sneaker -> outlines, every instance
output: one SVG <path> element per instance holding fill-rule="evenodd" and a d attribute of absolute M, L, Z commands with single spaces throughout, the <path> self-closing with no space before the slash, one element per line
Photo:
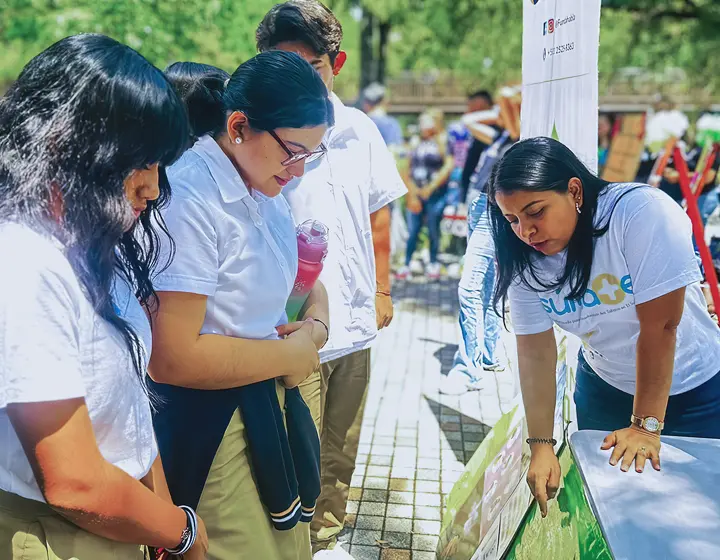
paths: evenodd
<path fill-rule="evenodd" d="M 396 279 L 401 280 L 406 280 L 410 275 L 410 268 L 407 266 L 402 266 L 396 273 L 395 275 Z"/>
<path fill-rule="evenodd" d="M 499 364 L 487 365 L 483 365 L 483 369 L 484 371 L 497 373 L 505 371 L 505 366 L 502 366 L 504 365 L 497 363 Z"/>
<path fill-rule="evenodd" d="M 424 267 L 423 263 L 419 260 L 412 260 L 409 267 L 411 273 L 414 274 L 422 274 L 424 271 Z"/>
<path fill-rule="evenodd" d="M 427 279 L 433 281 L 439 280 L 440 276 L 441 268 L 439 263 L 430 263 L 427 268 L 426 275 Z"/>

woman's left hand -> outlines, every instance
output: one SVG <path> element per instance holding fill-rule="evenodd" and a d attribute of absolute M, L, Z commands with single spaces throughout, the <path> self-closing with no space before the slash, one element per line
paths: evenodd
<path fill-rule="evenodd" d="M 614 466 L 621 461 L 621 470 L 625 472 L 629 470 L 634 460 L 636 472 L 642 472 L 648 458 L 656 470 L 660 471 L 660 450 L 661 444 L 660 437 L 636 427 L 632 426 L 611 433 L 604 439 L 601 449 L 608 450 L 614 447 L 609 463 Z"/>
<path fill-rule="evenodd" d="M 312 339 L 317 349 L 320 350 L 324 345 L 327 340 L 329 335 L 323 323 L 316 321 L 312 318 L 309 317 L 303 320 L 290 323 L 276 327 L 276 330 L 280 337 L 284 338 L 290 334 L 299 330 L 308 322 L 312 325 Z"/>

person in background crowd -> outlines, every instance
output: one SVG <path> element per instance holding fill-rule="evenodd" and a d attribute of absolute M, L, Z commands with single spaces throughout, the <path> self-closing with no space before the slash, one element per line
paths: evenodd
<path fill-rule="evenodd" d="M 495 137 L 475 136 L 471 130 L 473 138 L 467 154 L 463 168 L 460 182 L 462 191 L 461 200 L 468 202 L 468 191 L 471 179 L 477 167 L 481 155 L 492 143 Z M 490 93 L 484 90 L 480 90 L 471 94 L 465 118 L 470 119 L 475 115 L 484 113 L 493 109 L 494 105 L 493 98 Z M 494 124 L 490 126 L 494 129 L 496 134 L 502 131 L 502 128 Z"/>
<path fill-rule="evenodd" d="M 389 267 L 389 204 L 406 193 L 406 188 L 399 174 L 393 157 L 374 123 L 362 112 L 344 105 L 331 90 L 348 56 L 341 48 L 342 26 L 330 9 L 315 0 L 295 0 L 275 6 L 263 19 L 256 32 L 258 51 L 278 50 L 295 52 L 313 65 L 329 91 L 336 117 L 335 126 L 326 134 L 327 156 L 308 168 L 306 176 L 291 181 L 283 191 L 297 222 L 312 218 L 326 224 L 330 231 L 330 243 L 321 277 L 328 290 L 332 331 L 329 341 L 320 354 L 321 367 L 301 386 L 303 396 L 310 408 L 321 436 L 322 491 L 311 527 L 314 551 L 331 546 L 345 519 L 348 494 L 355 463 L 371 361 L 370 348 L 380 329 L 389 325 L 393 316 Z M 333 515 L 340 526 L 329 520 Z"/>
<path fill-rule="evenodd" d="M 464 201 L 466 192 L 470 177 L 476 166 L 480 155 L 487 145 L 476 141 L 465 124 L 461 120 L 450 124 L 448 128 L 448 152 L 454 156 L 455 167 L 449 181 L 456 182 L 460 190 L 458 202 Z M 491 109 L 493 105 L 492 96 L 486 90 L 480 90 L 469 94 L 465 116 Z M 466 173 L 467 167 L 473 167 Z"/>
<path fill-rule="evenodd" d="M 405 258 L 405 264 L 397 273 L 398 279 L 407 279 L 410 274 L 410 265 L 417 246 L 419 235 L 424 223 L 428 225 L 430 262 L 425 273 L 429 280 L 438 280 L 440 276 L 440 265 L 438 258 L 440 235 L 440 224 L 445 206 L 448 179 L 455 165 L 454 157 L 447 152 L 445 136 L 438 127 L 438 117 L 425 112 L 420 118 L 421 141 L 410 154 L 410 164 L 406 181 L 408 186 L 407 207 L 408 237 Z"/>
<path fill-rule="evenodd" d="M 715 211 L 720 203 L 716 182 L 718 169 L 720 169 L 720 158 L 716 158 L 705 179 L 705 184 L 697 201 L 698 206 L 703 224 L 706 225 L 709 218 Z M 679 172 L 674 168 L 674 163 L 671 159 L 663 175 L 663 179 L 660 186 L 661 190 L 668 193 L 673 199 L 680 203 L 684 200 L 682 192 L 679 185 Z M 686 151 L 686 161 L 691 178 L 694 172 L 700 172 L 699 167 L 702 150 L 700 146 L 694 144 Z"/>
<path fill-rule="evenodd" d="M 0 102 L 0 257 L 4 272 L 0 278 L 0 493 L 0 557 L 6 560 L 37 560 L 58 559 L 99 560 L 146 558 L 145 546 L 162 547 L 189 560 L 204 560 L 208 542 L 202 521 L 191 510 L 174 506 L 170 500 L 153 433 L 145 373 L 151 350 L 151 329 L 145 312 L 157 308 L 151 278 L 156 266 L 159 235 L 156 209 L 170 197 L 166 182 L 161 181 L 159 167 L 172 163 L 185 147 L 188 125 L 183 105 L 162 73 L 132 49 L 102 35 L 77 35 L 61 40 L 31 60 Z"/>
<path fill-rule="evenodd" d="M 495 247 L 490 226 L 487 196 L 487 183 L 493 168 L 499 160 L 517 140 L 511 137 L 510 132 L 497 125 L 498 135 L 490 145 L 481 155 L 471 179 L 468 191 L 469 206 L 468 217 L 468 245 L 465 253 L 463 273 L 458 288 L 460 310 L 459 319 L 463 340 L 456 353 L 452 367 L 447 377 L 443 378 L 440 391 L 445 394 L 461 395 L 470 390 L 483 390 L 491 386 L 488 374 L 505 371 L 496 352 L 500 334 L 500 317 L 493 308 L 492 299 L 496 278 Z"/>
<path fill-rule="evenodd" d="M 612 139 L 614 120 L 610 115 L 603 113 L 599 115 L 598 122 L 598 174 L 601 175 L 606 164 Z"/>
<path fill-rule="evenodd" d="M 324 156 L 323 136 L 334 121 L 334 111 L 325 86 L 309 64 L 293 53 L 273 52 L 260 54 L 241 65 L 232 76 L 212 67 L 176 63 L 166 71 L 182 93 L 197 141 L 167 172 L 174 196 L 163 216 L 178 246 L 172 265 L 156 278 L 160 307 L 154 319 L 154 351 L 149 370 L 161 400 L 154 421 L 170 491 L 175 501 L 196 503 L 208 527 L 210 560 L 307 560 L 312 556 L 308 526 L 320 488 L 318 436 L 312 418 L 296 387 L 318 367 L 318 352 L 329 336 L 327 295 L 321 281 L 314 285 L 296 323 L 289 323 L 285 309 L 298 272 L 298 248 L 294 220 L 281 191 L 292 179 L 303 175 L 306 166 Z"/>
<path fill-rule="evenodd" d="M 458 212 L 459 206 L 465 203 L 468 186 L 463 184 L 463 173 L 470 149 L 474 141 L 472 134 L 465 124 L 460 120 L 451 123 L 448 127 L 447 133 L 448 145 L 447 152 L 453 155 L 455 166 L 451 173 L 448 184 L 448 192 L 446 198 L 446 208 L 445 215 L 454 217 Z M 482 91 L 471 94 L 468 98 L 465 116 L 492 108 L 492 100 L 488 106 L 486 92 Z M 463 255 L 466 247 L 466 236 L 453 235 L 447 251 L 451 254 Z M 479 156 L 477 149 L 473 155 L 476 166 Z M 461 209 L 461 214 L 465 212 Z"/>
<path fill-rule="evenodd" d="M 386 107 L 386 88 L 382 85 L 378 83 L 374 83 L 365 88 L 362 94 L 363 106 L 363 110 L 367 115 L 375 124 L 379 130 L 382 137 L 388 147 L 395 153 L 400 149 L 403 143 L 403 136 L 402 129 L 397 119 L 388 115 Z"/>
<path fill-rule="evenodd" d="M 437 141 L 447 149 L 448 143 L 448 133 L 445 120 L 445 113 L 441 109 L 433 107 L 426 110 L 426 114 L 432 117 L 434 121 Z"/>
<path fill-rule="evenodd" d="M 679 436 L 720 438 L 720 329 L 709 315 L 700 287 L 701 274 L 693 250 L 691 224 L 683 210 L 662 192 L 646 185 L 609 183 L 590 173 L 566 146 L 549 138 L 532 138 L 514 145 L 497 165 L 488 185 L 493 238 L 504 250 L 498 252 L 498 281 L 494 299 L 497 306 L 508 297 L 517 343 L 518 367 L 528 424 L 531 461 L 527 480 L 544 517 L 547 513 L 547 501 L 557 493 L 561 475 L 552 437 L 555 402 L 556 343 L 552 326 L 557 325 L 582 339 L 574 396 L 580 428 L 610 431 L 601 448 L 611 451 L 609 463 L 641 472 L 649 459 L 655 469 L 660 469 L 660 433 Z"/>

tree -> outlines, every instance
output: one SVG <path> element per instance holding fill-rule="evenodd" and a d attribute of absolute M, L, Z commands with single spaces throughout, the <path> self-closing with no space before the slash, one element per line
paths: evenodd
<path fill-rule="evenodd" d="M 600 53 L 601 71 L 611 74 L 612 70 L 626 66 L 640 67 L 657 72 L 663 72 L 669 68 L 680 68 L 686 73 L 687 87 L 712 92 L 720 83 L 720 59 L 717 55 L 717 31 L 720 26 L 720 3 L 715 0 L 603 0 L 603 19 L 601 29 L 601 46 Z"/>
<path fill-rule="evenodd" d="M 420 76 L 432 75 L 440 81 L 452 78 L 464 89 L 482 87 L 490 89 L 521 78 L 522 13 L 525 0 L 325 0 L 342 22 L 345 36 L 343 47 L 349 54 L 348 62 L 336 86 L 341 96 L 352 99 L 362 85 L 407 73 Z M 178 60 L 198 60 L 232 70 L 255 53 L 254 31 L 261 18 L 277 0 L 207 0 L 200 2 L 177 0 L 0 0 L 2 17 L 0 21 L 0 86 L 14 79 L 30 58 L 63 36 L 84 31 L 102 32 L 134 47 L 159 67 Z M 668 68 L 683 68 L 688 85 L 710 93 L 720 87 L 720 62 L 715 34 L 720 26 L 720 0 L 603 0 L 599 65 L 603 85 L 609 83 L 618 69 L 631 66 L 662 74 Z"/>
<path fill-rule="evenodd" d="M 134 48 L 162 69 L 169 62 L 180 60 L 200 60 L 233 70 L 242 62 L 255 54 L 255 29 L 264 14 L 276 3 L 272 0 L 212 0 L 205 2 L 188 2 L 184 0 L 118 0 L 110 1 L 84 0 L 4 0 L 3 18 L 0 24 L 0 47 L 4 53 L 0 70 L 0 83 L 12 80 L 31 57 L 62 37 L 81 32 L 96 32 L 106 34 Z"/>
<path fill-rule="evenodd" d="M 668 18 L 678 20 L 710 20 L 717 23 L 720 18 L 720 8 L 714 0 L 602 0 L 603 7 L 607 9 L 622 10 L 642 15 L 650 21 Z"/>
<path fill-rule="evenodd" d="M 348 14 L 353 13 L 360 17 L 360 38 L 359 45 L 360 67 L 359 85 L 361 89 L 373 82 L 385 83 L 387 68 L 388 46 L 392 31 L 395 26 L 402 25 L 409 13 L 422 7 L 422 0 L 337 0 L 328 4 L 339 16 L 340 11 Z"/>

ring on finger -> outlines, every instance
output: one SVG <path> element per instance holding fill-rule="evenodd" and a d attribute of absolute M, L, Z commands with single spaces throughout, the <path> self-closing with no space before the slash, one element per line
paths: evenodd
<path fill-rule="evenodd" d="M 645 446 L 639 448 L 639 452 L 642 452 L 642 454 L 646 454 L 647 450 Z"/>

